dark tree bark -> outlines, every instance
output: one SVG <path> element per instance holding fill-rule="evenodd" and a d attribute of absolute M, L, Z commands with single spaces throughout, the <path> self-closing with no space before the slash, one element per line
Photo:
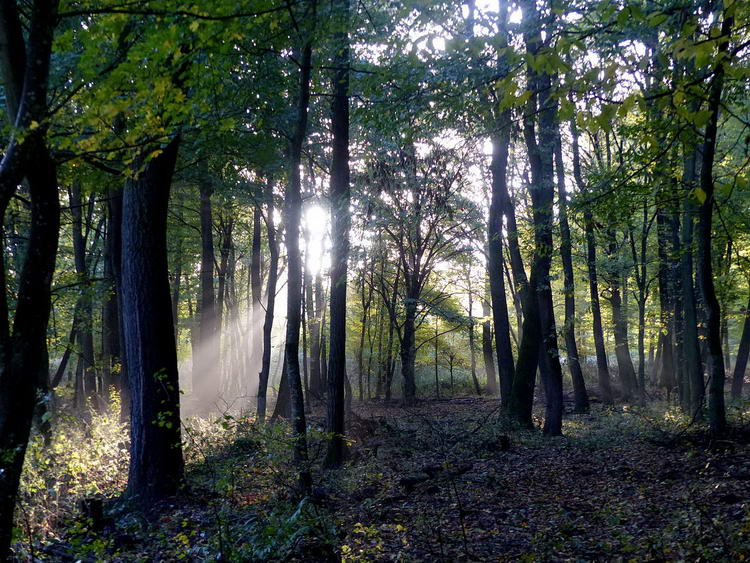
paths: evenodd
<path fill-rule="evenodd" d="M 552 83 L 550 75 L 545 72 L 537 73 L 529 64 L 527 68 L 528 86 L 532 94 L 528 101 L 524 117 L 524 136 L 529 156 L 532 177 L 530 188 L 533 212 L 535 249 L 531 278 L 524 311 L 524 324 L 518 364 L 527 368 L 536 367 L 530 359 L 522 359 L 523 354 L 539 354 L 539 367 L 545 389 L 546 401 L 544 432 L 549 435 L 560 435 L 562 431 L 563 397 L 562 391 L 562 374 L 559 358 L 549 273 L 551 264 L 552 244 L 552 220 L 554 192 L 553 160 L 556 125 L 556 103 L 551 96 Z M 523 35 L 528 53 L 535 57 L 543 49 L 541 21 L 533 0 L 525 0 L 521 2 Z M 519 409 L 517 404 L 511 411 L 521 423 L 528 425 L 533 397 L 534 370 L 527 369 L 519 374 L 517 369 L 518 387 L 532 391 L 521 398 L 528 402 Z M 526 318 L 536 309 L 536 319 Z M 545 353 L 539 353 L 542 346 Z"/>
<path fill-rule="evenodd" d="M 404 284 L 406 290 L 404 302 L 404 319 L 400 343 L 400 350 L 403 384 L 403 399 L 405 404 L 412 404 L 416 399 L 416 383 L 415 370 L 416 348 L 416 326 L 417 300 L 419 296 L 419 290 L 413 276 L 405 277 Z"/>
<path fill-rule="evenodd" d="M 307 130 L 312 50 L 311 43 L 307 40 L 302 49 L 295 129 L 289 144 L 289 181 L 285 195 L 284 220 L 286 231 L 287 263 L 288 280 L 287 287 L 287 324 L 285 350 L 285 363 L 291 407 L 292 428 L 295 436 L 294 447 L 294 458 L 299 470 L 300 485 L 304 494 L 309 492 L 312 484 L 309 470 L 303 393 L 299 360 L 299 345 L 301 318 L 302 266 L 299 241 L 302 203 L 300 169 L 302 148 Z"/>
<path fill-rule="evenodd" d="M 47 330 L 51 306 L 50 288 L 55 267 L 60 219 L 56 164 L 52 159 L 46 143 L 46 125 L 30 129 L 32 121 L 43 124 L 47 109 L 47 92 L 52 41 L 56 22 L 58 2 L 52 0 L 34 0 L 23 7 L 28 18 L 27 29 L 22 26 L 16 2 L 10 1 L 0 3 L 0 65 L 9 120 L 24 134 L 22 139 L 12 136 L 3 153 L 0 163 L 0 225 L 4 225 L 5 211 L 21 180 L 25 177 L 29 187 L 31 224 L 21 267 L 12 332 L 9 321 L 4 259 L 0 258 L 0 372 L 0 453 L 0 531 L 0 559 L 9 558 L 16 498 L 38 392 L 47 388 L 49 371 L 47 340 Z"/>
<path fill-rule="evenodd" d="M 721 315 L 714 284 L 712 258 L 712 234 L 713 208 L 715 203 L 713 170 L 720 108 L 725 74 L 725 67 L 733 21 L 729 11 L 725 11 L 721 29 L 721 37 L 726 39 L 719 41 L 717 64 L 710 86 L 708 104 L 710 115 L 706 128 L 701 152 L 702 160 L 700 184 L 704 199 L 699 207 L 697 236 L 698 250 L 697 274 L 707 325 L 707 343 L 709 358 L 710 377 L 708 405 L 708 415 L 711 432 L 715 435 L 722 435 L 726 429 L 726 418 L 724 394 L 725 369 L 721 343 L 720 325 Z"/>
<path fill-rule="evenodd" d="M 662 352 L 660 358 L 662 363 L 659 367 L 660 385 L 669 391 L 675 387 L 676 380 L 675 369 L 674 330 L 674 308 L 670 278 L 670 254 L 668 238 L 668 222 L 666 212 L 663 208 L 664 202 L 656 203 L 660 208 L 657 212 L 657 235 L 659 264 L 658 277 L 661 330 L 659 334 L 660 344 Z"/>
<path fill-rule="evenodd" d="M 495 343 L 498 359 L 498 370 L 500 383 L 501 405 L 507 408 L 515 374 L 514 363 L 510 338 L 510 328 L 503 271 L 502 254 L 502 218 L 507 196 L 507 177 L 508 157 L 511 135 L 512 122 L 510 110 L 506 109 L 497 116 L 492 139 L 492 158 L 490 166 L 492 177 L 492 191 L 488 224 L 488 269 L 494 328 Z M 508 5 L 502 0 L 499 7 L 499 37 L 501 49 L 507 47 L 508 42 L 507 31 Z M 506 75 L 509 71 L 509 65 L 505 56 L 501 56 L 498 62 L 500 75 Z"/>
<path fill-rule="evenodd" d="M 249 338 L 249 361 L 251 366 L 257 366 L 262 353 L 261 330 L 261 319 L 263 318 L 262 295 L 261 257 L 262 227 L 262 211 L 260 205 L 256 204 L 253 211 L 253 230 L 251 251 L 250 274 L 251 295 L 252 299 Z"/>
<path fill-rule="evenodd" d="M 585 413 L 589 411 L 589 400 L 581 367 L 575 333 L 575 291 L 572 255 L 571 237 L 567 211 L 567 195 L 565 187 L 561 137 L 558 124 L 555 137 L 555 166 L 557 178 L 558 203 L 560 230 L 560 251 L 562 260 L 564 277 L 565 311 L 564 333 L 568 365 L 570 371 L 574 393 L 574 411 L 578 413 Z"/>
<path fill-rule="evenodd" d="M 482 324 L 482 348 L 485 371 L 488 392 L 495 395 L 499 392 L 495 368 L 493 344 L 491 321 L 485 320 Z M 490 316 L 491 310 L 488 301 L 482 300 L 483 312 L 483 316 L 486 318 Z"/>
<path fill-rule="evenodd" d="M 690 194 L 683 203 L 684 215 L 681 234 L 680 275 L 681 281 L 680 285 L 682 310 L 681 329 L 678 333 L 681 352 L 681 366 L 682 375 L 680 379 L 683 399 L 683 406 L 692 417 L 697 418 L 701 415 L 705 399 L 705 387 L 703 369 L 700 354 L 693 268 L 694 243 L 693 236 L 696 209 Z M 695 186 L 696 180 L 697 153 L 694 147 L 686 146 L 683 162 L 683 181 L 686 186 Z"/>
<path fill-rule="evenodd" d="M 648 204 L 646 200 L 643 206 L 641 231 L 640 236 L 640 254 L 637 249 L 635 237 L 632 229 L 629 230 L 629 235 L 631 250 L 634 266 L 634 274 L 638 291 L 636 298 L 638 307 L 638 355 L 639 359 L 638 370 L 638 390 L 641 397 L 645 399 L 646 381 L 645 373 L 646 369 L 645 334 L 646 326 L 646 308 L 648 295 L 647 264 L 648 238 L 651 224 L 648 219 Z"/>
<path fill-rule="evenodd" d="M 608 405 L 613 403 L 613 396 L 607 356 L 604 341 L 599 292 L 596 250 L 596 242 L 593 217 L 590 207 L 586 206 L 583 213 L 583 219 L 587 248 L 587 262 L 590 298 L 593 322 L 593 335 L 595 346 L 599 392 L 603 403 Z M 571 121 L 571 125 L 573 161 L 573 173 L 578 187 L 583 193 L 587 192 L 581 169 L 578 133 L 575 121 Z"/>
<path fill-rule="evenodd" d="M 119 365 L 118 388 L 120 392 L 121 408 L 120 417 L 121 421 L 128 421 L 130 416 L 130 393 L 123 325 L 123 317 L 124 305 L 122 301 L 122 220 L 123 190 L 120 186 L 110 190 L 107 205 L 110 226 L 107 235 L 107 243 L 117 304 L 117 323 L 118 339 L 117 346 L 119 353 Z"/>
<path fill-rule="evenodd" d="M 135 180 L 126 183 L 123 193 L 122 234 L 122 288 L 124 336 L 131 396 L 131 430 L 130 461 L 127 495 L 144 506 L 177 493 L 183 481 L 179 384 L 168 272 L 166 234 L 169 193 L 180 141 L 178 135 L 168 143 L 160 154 L 148 162 Z"/>
<path fill-rule="evenodd" d="M 81 194 L 80 183 L 74 182 L 69 193 L 72 218 L 72 234 L 75 268 L 81 288 L 79 325 L 76 330 L 77 340 L 79 347 L 77 374 L 82 375 L 82 380 L 76 382 L 76 406 L 80 409 L 86 419 L 90 419 L 90 409 L 98 410 L 100 400 L 97 388 L 97 375 L 95 367 L 93 330 L 93 312 L 88 270 L 86 262 L 86 237 L 84 233 L 83 218 L 83 210 L 84 204 Z"/>
<path fill-rule="evenodd" d="M 365 384 L 364 378 L 365 367 L 364 358 L 365 338 L 369 334 L 371 323 L 368 323 L 373 295 L 373 287 L 372 282 L 368 283 L 366 278 L 368 262 L 367 257 L 365 257 L 360 280 L 359 292 L 363 310 L 361 318 L 361 329 L 359 343 L 357 349 L 357 366 L 358 376 L 359 398 L 360 402 L 364 402 L 365 392 L 364 388 Z M 369 370 L 368 368 L 367 378 L 368 395 L 369 397 Z M 374 268 L 374 260 L 370 260 L 370 269 Z M 372 357 L 372 342 L 370 342 L 370 360 Z M 372 278 L 372 271 L 370 273 Z"/>
<path fill-rule="evenodd" d="M 271 340 L 274 317 L 278 271 L 279 251 L 274 222 L 274 208 L 273 181 L 268 177 L 265 190 L 267 239 L 270 255 L 266 294 L 266 306 L 263 330 L 263 338 L 262 359 L 257 394 L 257 419 L 259 423 L 263 423 L 265 419 L 268 382 L 270 373 L 271 355 Z"/>
<path fill-rule="evenodd" d="M 327 432 L 331 434 L 325 464 L 329 468 L 338 467 L 342 464 L 345 452 L 344 432 L 345 426 L 344 384 L 346 377 L 346 312 L 350 217 L 349 122 L 349 47 L 348 42 L 349 0 L 334 0 L 333 5 L 334 15 L 341 30 L 333 35 L 336 51 L 334 56 L 333 97 L 331 118 L 332 140 L 331 181 L 330 187 L 332 247 L 331 254 L 331 282 L 329 338 L 330 342 L 327 382 Z"/>
<path fill-rule="evenodd" d="M 615 351 L 618 367 L 618 373 L 622 391 L 625 400 L 631 400 L 637 392 L 637 387 L 635 369 L 633 364 L 629 346 L 627 317 L 624 311 L 622 293 L 622 280 L 623 272 L 617 263 L 620 250 L 616 239 L 616 235 L 611 229 L 607 234 L 609 240 L 608 253 L 612 265 L 607 274 L 609 300 L 612 312 L 613 330 L 615 341 Z"/>

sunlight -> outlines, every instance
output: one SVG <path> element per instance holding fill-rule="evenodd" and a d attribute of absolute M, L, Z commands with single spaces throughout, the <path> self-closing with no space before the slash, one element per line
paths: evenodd
<path fill-rule="evenodd" d="M 317 275 L 321 270 L 325 271 L 330 266 L 330 257 L 326 242 L 330 224 L 330 216 L 327 210 L 316 203 L 306 207 L 303 217 L 303 228 L 307 231 L 309 238 L 305 251 L 307 254 L 307 264 L 308 270 L 312 276 Z"/>

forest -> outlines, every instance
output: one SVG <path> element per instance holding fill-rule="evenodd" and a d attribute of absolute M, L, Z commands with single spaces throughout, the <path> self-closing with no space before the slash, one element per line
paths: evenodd
<path fill-rule="evenodd" d="M 739 561 L 750 557 L 750 400 L 745 387 L 750 349 L 750 0 L 0 0 L 0 97 L 4 109 L 0 178 L 0 561 Z"/>

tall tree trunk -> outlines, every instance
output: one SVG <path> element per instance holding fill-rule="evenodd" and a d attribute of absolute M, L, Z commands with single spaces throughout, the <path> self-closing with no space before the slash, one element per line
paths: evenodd
<path fill-rule="evenodd" d="M 330 338 L 328 374 L 327 431 L 331 436 L 325 462 L 326 467 L 339 467 L 343 462 L 345 446 L 344 438 L 345 424 L 344 385 L 346 378 L 346 326 L 347 272 L 349 247 L 350 212 L 349 127 L 349 47 L 348 42 L 349 0 L 334 0 L 333 5 L 334 15 L 341 30 L 333 35 L 336 51 L 334 57 L 333 96 L 331 120 L 332 141 L 331 182 L 330 187 L 332 250 L 331 255 Z"/>
<path fill-rule="evenodd" d="M 492 138 L 492 158 L 490 166 L 492 177 L 492 191 L 488 224 L 488 269 L 494 328 L 495 343 L 498 359 L 498 368 L 502 406 L 507 409 L 515 371 L 510 336 L 510 329 L 502 262 L 502 219 L 507 197 L 507 172 L 512 123 L 510 109 L 505 109 L 497 117 Z M 508 8 L 506 0 L 501 0 L 499 8 L 499 37 L 501 49 L 507 47 L 508 42 L 507 31 Z M 509 71 L 509 65 L 505 56 L 501 55 L 498 62 L 500 75 L 506 75 Z"/>
<path fill-rule="evenodd" d="M 321 401 L 325 394 L 323 380 L 323 374 L 321 366 L 321 341 L 322 337 L 321 330 L 321 316 L 325 302 L 323 292 L 322 276 L 320 270 L 316 273 L 314 286 L 312 286 L 309 296 L 310 300 L 310 313 L 311 317 L 308 322 L 310 327 L 310 382 L 311 394 Z"/>
<path fill-rule="evenodd" d="M 572 260 L 572 250 L 570 230 L 567 213 L 567 195 L 565 187 L 565 180 L 561 138 L 558 124 L 556 131 L 555 140 L 555 166 L 557 178 L 558 202 L 560 230 L 560 251 L 563 265 L 564 279 L 565 311 L 564 332 L 568 364 L 572 381 L 574 393 L 574 411 L 578 413 L 585 413 L 589 411 L 589 400 L 581 367 L 575 333 L 575 290 Z"/>
<path fill-rule="evenodd" d="M 108 285 L 104 300 L 102 315 L 102 361 L 104 373 L 104 384 L 107 389 L 113 388 L 119 392 L 121 387 L 120 342 L 120 321 L 117 292 L 117 284 L 115 270 L 119 268 L 114 264 L 114 260 L 119 257 L 119 253 L 113 248 L 114 244 L 113 230 L 121 228 L 113 225 L 111 214 L 108 213 L 108 221 L 104 253 L 104 277 Z"/>
<path fill-rule="evenodd" d="M 255 369 L 259 364 L 262 353 L 261 330 L 261 321 L 263 317 L 262 293 L 261 257 L 262 225 L 262 212 L 260 204 L 256 204 L 253 211 L 253 230 L 251 251 L 250 274 L 251 300 L 252 299 L 250 320 L 248 362 L 251 369 Z"/>
<path fill-rule="evenodd" d="M 70 199 L 73 231 L 72 235 L 76 273 L 81 284 L 80 309 L 80 324 L 76 332 L 79 346 L 78 365 L 77 371 L 83 375 L 83 395 L 78 397 L 77 407 L 81 408 L 85 419 L 90 418 L 90 409 L 99 410 L 100 404 L 100 398 L 97 388 L 97 377 L 94 353 L 93 322 L 93 310 L 86 256 L 86 240 L 89 229 L 88 225 L 84 235 L 83 216 L 84 203 L 82 198 L 80 184 L 74 182 L 70 192 Z"/>
<path fill-rule="evenodd" d="M 595 235 L 593 215 L 589 206 L 585 206 L 583 214 L 583 219 L 587 250 L 587 262 L 590 298 L 593 323 L 593 335 L 595 346 L 599 391 L 602 403 L 608 405 L 613 403 L 613 396 L 607 356 L 604 341 L 603 328 L 599 293 Z M 586 194 L 587 188 L 582 175 L 580 160 L 580 151 L 578 139 L 578 132 L 574 119 L 571 123 L 573 162 L 573 174 L 579 189 Z"/>
<path fill-rule="evenodd" d="M 674 330 L 674 310 L 670 279 L 670 255 L 668 237 L 668 224 L 666 212 L 663 208 L 665 204 L 661 201 L 656 203 L 659 208 L 657 212 L 657 233 L 659 265 L 658 272 L 658 279 L 661 329 L 659 335 L 661 350 L 661 364 L 658 368 L 660 376 L 660 385 L 668 390 L 672 390 L 675 386 L 676 381 L 675 377 Z"/>
<path fill-rule="evenodd" d="M 167 215 L 170 187 L 176 163 L 180 139 L 178 135 L 164 147 L 163 152 L 148 162 L 136 180 L 127 182 L 123 194 L 122 233 L 122 279 L 123 327 L 131 396 L 131 427 L 130 460 L 127 495 L 144 506 L 175 494 L 183 482 L 179 384 L 167 260 Z"/>
<path fill-rule="evenodd" d="M 300 171 L 302 148 L 306 136 L 310 93 L 311 56 L 312 52 L 311 42 L 307 40 L 302 49 L 295 129 L 289 145 L 289 180 L 285 196 L 284 213 L 284 221 L 286 228 L 287 266 L 287 324 L 285 350 L 285 363 L 291 407 L 292 428 L 294 433 L 294 458 L 298 469 L 301 488 L 304 494 L 309 493 L 312 483 L 308 463 L 305 411 L 299 360 L 299 346 L 301 315 L 302 267 L 299 243 L 302 202 Z"/>
<path fill-rule="evenodd" d="M 612 311 L 613 329 L 615 341 L 615 351 L 618 367 L 618 375 L 625 400 L 630 400 L 635 396 L 637 389 L 636 377 L 629 346 L 627 316 L 624 310 L 621 285 L 622 281 L 622 270 L 617 264 L 619 250 L 615 233 L 610 230 L 607 235 L 610 240 L 608 254 L 613 265 L 608 273 L 608 285 L 609 299 Z"/>
<path fill-rule="evenodd" d="M 470 369 L 472 380 L 474 384 L 477 395 L 481 395 L 482 393 L 477 375 L 475 333 L 475 323 L 473 314 L 474 310 L 473 306 L 474 302 L 474 295 L 471 283 L 471 270 L 467 274 L 468 307 L 469 327 Z"/>
<path fill-rule="evenodd" d="M 482 349 L 488 393 L 495 395 L 499 392 L 496 375 L 494 357 L 492 332 L 490 320 L 486 320 L 482 324 Z M 491 310 L 488 301 L 482 300 L 483 312 L 483 316 L 487 319 L 490 315 Z"/>
<path fill-rule="evenodd" d="M 3 225 L 8 204 L 24 175 L 29 185 L 31 222 L 19 279 L 12 334 L 9 323 L 3 252 L 0 252 L 0 388 L 0 465 L 0 559 L 10 558 L 14 509 L 38 391 L 47 388 L 49 372 L 47 330 L 51 306 L 50 290 L 57 251 L 60 217 L 56 166 L 46 145 L 46 127 L 42 125 L 34 130 L 29 129 L 31 122 L 44 123 L 47 110 L 47 91 L 52 40 L 57 16 L 57 2 L 53 0 L 34 0 L 23 7 L 29 19 L 28 30 L 22 27 L 16 2 L 8 1 L 0 4 L 0 36 L 5 44 L 0 51 L 0 66 L 9 118 L 24 134 L 22 141 L 13 137 L 3 152 L 0 168 L 0 232 Z M 28 44 L 23 43 L 25 32 L 28 36 Z"/>
<path fill-rule="evenodd" d="M 720 108 L 725 74 L 725 67 L 733 20 L 728 8 L 726 8 L 722 24 L 720 37 L 724 38 L 718 45 L 717 67 L 711 80 L 708 103 L 709 119 L 706 127 L 702 149 L 702 164 L 700 178 L 700 188 L 703 193 L 703 200 L 699 208 L 697 237 L 698 249 L 697 273 L 707 324 L 707 344 L 710 361 L 710 377 L 708 407 L 708 415 L 711 432 L 715 435 L 722 435 L 726 429 L 726 419 L 724 393 L 725 370 L 721 344 L 720 323 L 721 313 L 714 285 L 712 258 L 712 232 L 713 208 L 715 203 L 713 170 Z"/>
<path fill-rule="evenodd" d="M 527 104 L 523 129 L 532 173 L 531 194 L 534 224 L 535 253 L 527 301 L 530 309 L 524 308 L 524 326 L 519 355 L 519 364 L 534 365 L 529 359 L 522 363 L 522 353 L 540 355 L 539 367 L 545 389 L 546 400 L 544 432 L 549 435 L 560 435 L 562 431 L 563 397 L 562 388 L 562 374 L 559 357 L 549 272 L 551 264 L 552 242 L 552 207 L 554 196 L 554 180 L 553 161 L 556 124 L 556 104 L 551 95 L 552 84 L 551 77 L 545 72 L 538 73 L 528 65 L 527 69 L 528 87 L 532 94 Z M 534 2 L 530 0 L 524 0 L 521 4 L 523 21 L 524 39 L 528 54 L 537 56 L 542 48 L 542 24 Z M 521 386 L 533 390 L 534 373 L 527 371 L 521 374 Z M 532 405 L 526 405 L 519 414 L 518 421 L 527 425 Z M 538 318 L 527 322 L 528 312 L 535 308 Z M 527 334 L 527 324 L 531 330 Z M 538 122 L 538 136 L 536 130 Z"/>
<path fill-rule="evenodd" d="M 257 420 L 261 424 L 265 421 L 268 383 L 270 372 L 271 356 L 272 332 L 274 317 L 278 272 L 279 250 L 274 223 L 274 207 L 273 182 L 269 176 L 266 182 L 265 190 L 267 239 L 270 255 L 266 294 L 266 305 L 263 329 L 262 357 L 257 394 Z"/>
<path fill-rule="evenodd" d="M 681 329 L 678 333 L 681 352 L 681 366 L 682 375 L 680 379 L 682 391 L 683 406 L 693 418 L 699 417 L 703 408 L 705 397 L 705 389 L 703 369 L 700 354 L 693 268 L 693 259 L 694 247 L 693 234 L 696 209 L 692 199 L 692 195 L 688 195 L 683 205 L 684 213 L 681 235 L 680 280 L 682 312 Z M 697 152 L 694 147 L 684 146 L 685 155 L 683 162 L 683 182 L 691 191 L 696 182 Z"/>
<path fill-rule="evenodd" d="M 415 343 L 416 329 L 415 325 L 416 317 L 416 300 L 413 280 L 407 277 L 405 280 L 405 286 L 407 289 L 407 293 L 404 306 L 404 320 L 400 345 L 401 345 L 400 351 L 403 382 L 403 400 L 405 404 L 413 404 L 416 398 L 415 364 L 416 354 Z"/>

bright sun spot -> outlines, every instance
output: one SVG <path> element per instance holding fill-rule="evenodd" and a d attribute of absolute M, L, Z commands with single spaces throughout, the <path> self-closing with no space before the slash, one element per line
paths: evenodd
<path fill-rule="evenodd" d="M 322 267 L 325 269 L 328 267 L 330 260 L 327 250 L 326 237 L 329 227 L 329 214 L 327 210 L 317 204 L 313 204 L 306 208 L 304 212 L 304 224 L 309 238 L 307 251 L 308 255 L 307 265 L 311 274 L 315 276 Z"/>

